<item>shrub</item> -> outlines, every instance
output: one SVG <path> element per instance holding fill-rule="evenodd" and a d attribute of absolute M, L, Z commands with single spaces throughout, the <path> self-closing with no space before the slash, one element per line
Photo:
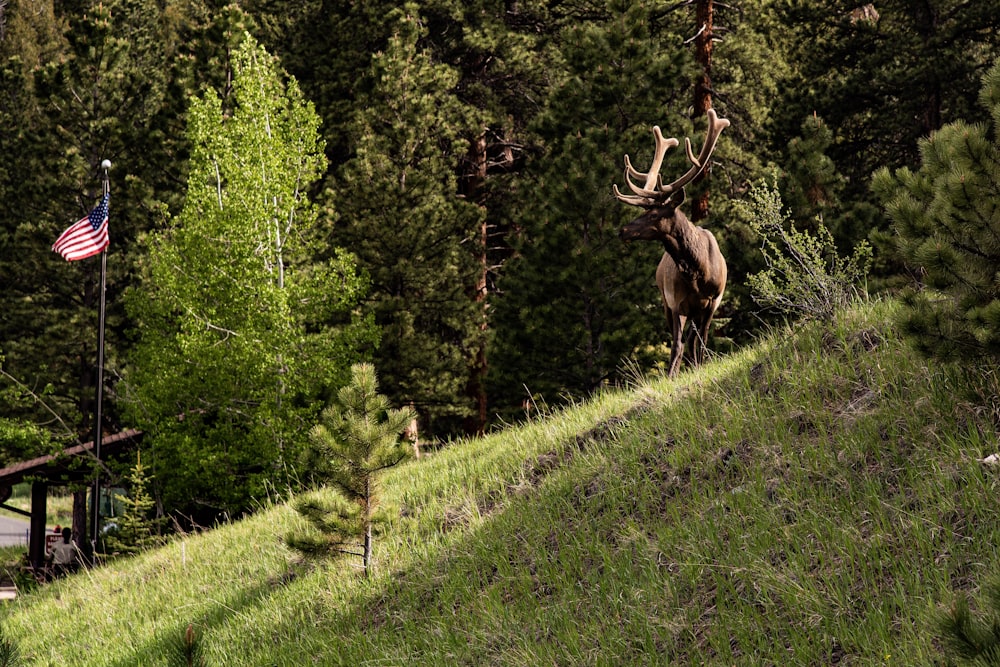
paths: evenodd
<path fill-rule="evenodd" d="M 848 305 L 864 293 L 862 285 L 872 258 L 872 250 L 867 242 L 860 242 L 850 257 L 844 258 L 838 254 L 832 234 L 819 219 L 815 236 L 805 231 L 799 231 L 783 210 L 780 195 L 775 188 L 762 181 L 751 185 L 747 199 L 737 204 L 748 225 L 762 240 L 761 250 L 767 269 L 747 277 L 753 298 L 759 305 L 807 319 L 823 319 L 831 317 L 837 310 Z"/>

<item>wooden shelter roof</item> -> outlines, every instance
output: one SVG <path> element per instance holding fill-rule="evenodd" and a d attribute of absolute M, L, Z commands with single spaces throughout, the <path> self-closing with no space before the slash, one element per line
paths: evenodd
<path fill-rule="evenodd" d="M 94 442 L 91 441 L 62 450 L 59 454 L 42 456 L 26 461 L 19 462 L 0 469 L 0 487 L 10 487 L 22 481 L 27 477 L 34 476 L 48 477 L 46 473 L 64 475 L 67 471 L 66 466 L 60 464 L 66 458 L 72 458 L 87 454 L 93 450 Z M 115 434 L 101 437 L 101 458 L 121 452 L 136 441 L 141 438 L 142 432 L 136 429 L 128 429 Z"/>

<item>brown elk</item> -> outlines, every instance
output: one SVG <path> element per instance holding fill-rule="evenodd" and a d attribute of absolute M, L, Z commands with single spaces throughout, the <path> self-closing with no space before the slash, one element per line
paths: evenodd
<path fill-rule="evenodd" d="M 692 321 L 689 336 L 693 336 L 692 359 L 695 366 L 702 362 L 709 329 L 715 312 L 721 302 L 727 279 L 727 266 L 715 238 L 711 232 L 692 223 L 679 208 L 685 198 L 684 187 L 707 169 L 721 131 L 731 124 L 728 120 L 718 117 L 713 109 L 709 109 L 707 136 L 699 154 L 695 157 L 689 139 L 685 139 L 686 153 L 691 166 L 680 178 L 665 185 L 659 173 L 665 153 L 680 143 L 674 138 L 665 139 L 659 127 L 652 127 L 656 145 L 652 164 L 648 172 L 642 173 L 633 168 L 627 153 L 625 157 L 625 179 L 634 195 L 623 195 L 615 184 L 613 193 L 622 202 L 643 208 L 646 212 L 624 227 L 619 234 L 623 241 L 642 240 L 662 242 L 665 251 L 656 270 L 656 281 L 662 297 L 667 319 L 672 329 L 672 343 L 669 374 L 674 376 L 680 368 L 685 345 L 683 335 L 687 321 Z M 632 179 L 645 179 L 641 187 Z"/>

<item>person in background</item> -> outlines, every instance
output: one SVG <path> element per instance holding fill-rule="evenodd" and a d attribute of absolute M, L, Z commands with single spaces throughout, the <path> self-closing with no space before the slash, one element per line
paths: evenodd
<path fill-rule="evenodd" d="M 63 541 L 55 544 L 47 554 L 47 559 L 52 562 L 55 576 L 61 576 L 75 571 L 79 562 L 79 549 L 71 540 L 72 531 L 70 527 L 66 527 L 62 529 L 62 535 Z"/>

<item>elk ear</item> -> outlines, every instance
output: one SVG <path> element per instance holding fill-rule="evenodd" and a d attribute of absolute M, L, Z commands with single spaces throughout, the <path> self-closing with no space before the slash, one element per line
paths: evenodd
<path fill-rule="evenodd" d="M 685 200 L 685 191 L 683 187 L 670 195 L 669 202 L 675 209 L 680 207 Z"/>

